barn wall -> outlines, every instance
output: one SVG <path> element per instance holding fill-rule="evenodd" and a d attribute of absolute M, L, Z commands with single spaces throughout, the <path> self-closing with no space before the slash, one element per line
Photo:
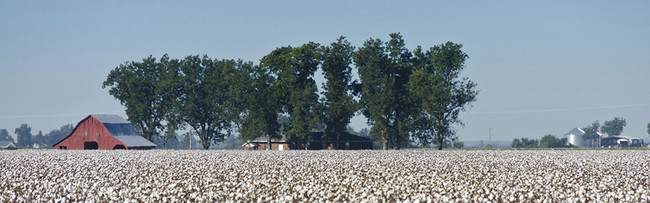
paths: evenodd
<path fill-rule="evenodd" d="M 103 150 L 111 150 L 117 145 L 124 145 L 111 135 L 101 122 L 96 119 L 90 116 L 89 118 L 78 124 L 77 128 L 73 131 L 71 136 L 68 137 L 64 140 L 58 144 L 53 147 L 59 150 L 60 146 L 64 146 L 68 149 L 83 150 L 85 142 L 93 142 L 93 141 L 98 143 L 98 149 Z"/>

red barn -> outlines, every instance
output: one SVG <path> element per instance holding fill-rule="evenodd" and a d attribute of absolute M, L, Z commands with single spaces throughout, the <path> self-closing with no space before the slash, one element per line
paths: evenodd
<path fill-rule="evenodd" d="M 76 150 L 93 149 L 107 150 L 116 149 L 150 149 L 155 148 L 156 145 L 140 135 L 131 124 L 131 123 L 119 116 L 115 115 L 89 115 L 78 123 L 72 132 L 66 137 L 53 146 L 56 149 L 72 149 Z"/>

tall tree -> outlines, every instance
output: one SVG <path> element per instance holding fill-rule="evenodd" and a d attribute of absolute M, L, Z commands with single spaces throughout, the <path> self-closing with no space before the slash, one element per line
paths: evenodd
<path fill-rule="evenodd" d="M 372 125 L 371 133 L 382 142 L 383 149 L 387 149 L 390 146 L 397 149 L 408 142 L 409 111 L 412 106 L 409 101 L 408 84 L 408 78 L 412 71 L 411 64 L 411 54 L 405 47 L 404 41 L 401 35 L 397 33 L 390 34 L 391 40 L 385 43 L 378 39 L 370 39 L 365 42 L 363 47 L 353 54 L 354 62 L 358 69 L 362 85 L 361 90 L 361 103 L 363 106 L 363 114 L 368 118 L 368 122 Z"/>
<path fill-rule="evenodd" d="M 594 140 L 596 140 L 600 137 L 599 132 L 600 126 L 599 121 L 594 121 L 591 125 L 583 128 L 581 129 L 584 131 L 583 138 L 586 140 L 591 140 L 591 144 L 593 148 Z"/>
<path fill-rule="evenodd" d="M 274 75 L 268 67 L 256 66 L 243 66 L 240 70 L 240 80 L 243 84 L 247 84 L 247 88 L 239 89 L 245 93 L 240 95 L 240 103 L 244 105 L 244 110 L 242 111 L 238 120 L 239 130 L 239 139 L 243 141 L 248 141 L 253 140 L 259 137 L 266 136 L 267 140 L 267 149 L 270 150 L 271 143 L 271 139 L 281 138 L 280 132 L 280 126 L 278 122 L 278 115 L 282 109 L 282 105 L 277 93 L 278 89 L 278 84 Z"/>
<path fill-rule="evenodd" d="M 8 141 L 15 142 L 13 138 L 13 137 L 10 136 L 7 129 L 0 129 L 0 141 Z"/>
<path fill-rule="evenodd" d="M 601 127 L 601 131 L 608 134 L 608 136 L 617 136 L 621 134 L 623 130 L 623 129 L 626 125 L 626 122 L 624 118 L 619 117 L 615 117 L 614 119 L 609 121 L 605 121 Z"/>
<path fill-rule="evenodd" d="M 445 140 L 453 138 L 455 133 L 451 126 L 455 124 L 464 125 L 459 118 L 459 113 L 464 112 L 471 102 L 475 101 L 478 91 L 475 90 L 476 84 L 467 78 L 459 79 L 460 74 L 465 67 L 464 64 L 468 56 L 461 50 L 462 45 L 449 42 L 435 46 L 424 52 L 418 47 L 415 52 L 415 62 L 416 71 L 411 75 L 410 82 L 410 87 L 412 98 L 418 109 L 418 113 L 414 114 L 415 120 L 414 124 L 415 134 L 419 141 L 425 144 L 434 143 L 441 149 L 444 147 Z"/>
<path fill-rule="evenodd" d="M 174 90 L 177 86 L 175 77 L 178 77 L 178 60 L 171 60 L 165 53 L 158 62 L 152 55 L 143 59 L 142 62 L 131 61 L 120 65 L 110 72 L 107 78 L 103 83 L 103 88 L 110 88 L 109 93 L 122 103 L 126 108 L 126 113 L 128 119 L 141 134 L 148 140 L 153 141 L 152 136 L 161 135 L 165 128 L 164 123 L 165 119 L 170 116 L 172 105 L 177 96 Z"/>
<path fill-rule="evenodd" d="M 324 108 L 324 122 L 326 126 L 324 133 L 325 137 L 333 138 L 336 142 L 334 146 L 337 150 L 341 138 L 346 132 L 346 128 L 350 122 L 350 120 L 359 107 L 354 99 L 353 90 L 353 85 L 355 85 L 355 81 L 352 81 L 352 69 L 350 65 L 352 62 L 352 55 L 355 48 L 342 36 L 336 41 L 329 46 L 322 47 L 322 67 L 324 76 L 327 81 L 323 87 L 324 91 L 322 101 Z"/>
<path fill-rule="evenodd" d="M 650 136 L 650 123 L 648 123 L 647 127 L 647 131 Z"/>
<path fill-rule="evenodd" d="M 180 69 L 182 73 L 180 77 L 181 83 L 179 90 L 181 96 L 176 106 L 178 109 L 178 119 L 192 128 L 197 134 L 204 149 L 208 149 L 213 142 L 222 142 L 226 136 L 231 133 L 231 123 L 234 119 L 237 113 L 233 111 L 234 105 L 230 99 L 229 88 L 229 77 L 233 77 L 237 62 L 233 60 L 222 60 L 210 59 L 206 54 L 202 57 L 197 56 L 189 56 L 180 62 Z"/>
<path fill-rule="evenodd" d="M 26 124 L 22 124 L 21 126 L 15 129 L 15 133 L 17 136 L 17 146 L 20 147 L 31 147 L 33 143 L 32 140 L 31 127 Z"/>
<path fill-rule="evenodd" d="M 287 137 L 295 143 L 304 143 L 311 140 L 311 128 L 318 120 L 316 111 L 318 100 L 317 87 L 313 76 L 320 63 L 319 48 L 319 44 L 310 42 L 299 47 L 293 48 L 289 46 L 279 48 L 262 58 L 261 63 L 261 67 L 270 69 L 277 77 L 276 82 L 276 93 L 280 96 L 283 106 L 282 111 L 290 115 L 290 124 L 289 128 L 286 132 Z"/>

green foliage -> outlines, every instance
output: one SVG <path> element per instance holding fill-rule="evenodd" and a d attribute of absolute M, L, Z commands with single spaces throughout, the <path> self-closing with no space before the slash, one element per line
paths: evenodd
<path fill-rule="evenodd" d="M 237 108 L 237 103 L 233 100 L 232 91 L 230 87 L 230 82 L 236 79 L 236 70 L 243 64 L 232 60 L 222 60 L 212 59 L 205 55 L 202 58 L 196 55 L 187 57 L 180 62 L 180 87 L 178 88 L 181 99 L 176 100 L 177 121 L 181 121 L 191 127 L 197 134 L 204 149 L 208 149 L 213 142 L 220 142 L 224 141 L 225 137 L 231 133 L 231 125 L 238 115 Z"/>
<path fill-rule="evenodd" d="M 548 134 L 548 135 L 543 136 L 540 140 L 539 144 L 540 148 L 555 148 L 568 147 L 567 143 L 567 138 L 562 138 L 560 139 L 552 135 Z"/>
<path fill-rule="evenodd" d="M 539 141 L 535 139 L 522 138 L 520 139 L 515 138 L 511 144 L 511 147 L 514 148 L 537 148 L 539 143 Z"/>
<path fill-rule="evenodd" d="M 414 115 L 415 119 L 414 126 L 415 131 L 414 135 L 422 144 L 432 143 L 436 143 L 439 149 L 444 148 L 443 144 L 445 140 L 454 137 L 455 133 L 451 127 L 454 124 L 463 124 L 459 118 L 459 113 L 466 111 L 466 107 L 475 100 L 478 93 L 475 89 L 476 84 L 467 78 L 459 79 L 460 74 L 464 67 L 465 60 L 469 57 L 461 50 L 462 45 L 449 42 L 431 48 L 427 51 L 423 53 L 420 47 L 416 48 L 414 61 L 415 71 L 410 78 L 410 88 L 413 102 L 418 107 L 417 111 Z"/>
<path fill-rule="evenodd" d="M 0 141 L 8 141 L 15 142 L 13 138 L 13 137 L 10 136 L 7 129 L 0 129 Z"/>
<path fill-rule="evenodd" d="M 324 86 L 323 98 L 321 102 L 323 105 L 323 119 L 326 126 L 324 133 L 326 137 L 334 138 L 336 141 L 335 147 L 339 146 L 340 137 L 346 133 L 346 127 L 350 122 L 351 118 L 358 109 L 358 105 L 354 98 L 353 92 L 352 69 L 350 66 L 352 62 L 352 55 L 355 48 L 342 36 L 335 43 L 321 48 L 323 62 L 322 67 L 325 78 L 327 81 Z"/>
<path fill-rule="evenodd" d="M 648 123 L 647 127 L 647 131 L 650 136 L 650 123 Z"/>
<path fill-rule="evenodd" d="M 317 86 L 313 78 L 314 73 L 317 69 L 320 62 L 319 44 L 310 42 L 299 47 L 293 48 L 289 46 L 278 48 L 261 59 L 261 66 L 270 70 L 278 77 L 274 82 L 274 92 L 279 98 L 282 108 L 282 112 L 287 113 L 290 118 L 290 124 L 286 134 L 289 139 L 294 142 L 306 142 L 311 139 L 310 129 L 318 122 L 318 114 L 316 110 L 318 102 Z"/>
<path fill-rule="evenodd" d="M 626 125 L 626 120 L 620 117 L 616 117 L 612 120 L 604 122 L 602 128 L 601 126 L 601 131 L 608 134 L 608 136 L 617 136 L 621 134 L 623 130 L 623 129 Z"/>
<path fill-rule="evenodd" d="M 261 66 L 246 65 L 241 67 L 239 74 L 240 78 L 238 84 L 242 84 L 240 91 L 244 92 L 239 96 L 240 103 L 244 105 L 237 122 L 240 131 L 239 140 L 246 141 L 253 140 L 259 137 L 265 136 L 269 139 L 281 137 L 279 133 L 282 127 L 278 121 L 282 106 L 280 99 L 280 95 L 277 94 L 278 88 L 275 77 L 269 68 Z"/>
<path fill-rule="evenodd" d="M 142 62 L 131 61 L 120 65 L 110 72 L 107 78 L 103 83 L 103 88 L 109 88 L 109 94 L 113 96 L 125 106 L 128 119 L 141 134 L 147 139 L 153 141 L 152 136 L 159 135 L 165 128 L 163 121 L 171 114 L 173 101 L 178 97 L 175 90 L 178 74 L 178 60 L 171 60 L 165 53 L 158 62 L 152 55 L 143 59 Z"/>
<path fill-rule="evenodd" d="M 377 139 L 381 140 L 384 150 L 391 146 L 396 149 L 408 143 L 408 138 L 410 130 L 410 112 L 413 106 L 409 101 L 408 78 L 412 71 L 410 64 L 411 54 L 405 47 L 404 41 L 401 35 L 393 33 L 389 42 L 385 43 L 378 39 L 370 39 L 365 42 L 363 47 L 359 48 L 353 55 L 354 61 L 358 69 L 360 78 L 362 82 L 361 93 L 361 102 L 364 107 L 363 112 L 372 126 L 371 133 Z"/>
<path fill-rule="evenodd" d="M 22 124 L 20 127 L 16 128 L 14 133 L 17 135 L 17 147 L 31 147 L 33 143 L 32 138 L 31 129 L 32 129 L 29 125 L 25 124 Z"/>

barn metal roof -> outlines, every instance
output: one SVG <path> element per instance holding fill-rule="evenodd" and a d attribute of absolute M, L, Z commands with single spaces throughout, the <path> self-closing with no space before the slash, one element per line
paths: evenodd
<path fill-rule="evenodd" d="M 115 138 L 124 144 L 128 147 L 155 147 L 156 145 L 143 137 L 139 136 L 114 136 Z"/>
<path fill-rule="evenodd" d="M 117 115 L 116 115 L 97 114 L 91 116 L 98 120 L 102 123 L 124 123 L 129 124 L 131 123 L 127 120 Z"/>
<path fill-rule="evenodd" d="M 155 147 L 156 145 L 150 141 L 141 136 L 128 120 L 116 115 L 93 115 L 91 116 L 100 121 L 113 136 L 128 147 Z"/>

